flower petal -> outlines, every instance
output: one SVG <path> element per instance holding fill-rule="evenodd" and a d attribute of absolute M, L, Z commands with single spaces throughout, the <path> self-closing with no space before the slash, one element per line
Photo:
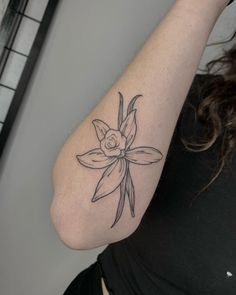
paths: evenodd
<path fill-rule="evenodd" d="M 108 157 L 104 154 L 102 150 L 98 148 L 91 150 L 88 152 L 84 154 L 80 155 L 76 155 L 77 160 L 83 165 L 90 168 L 104 168 L 110 165 L 115 162 L 117 158 L 115 157 Z"/>
<path fill-rule="evenodd" d="M 96 119 L 92 121 L 93 124 L 95 128 L 97 136 L 100 141 L 104 138 L 106 133 L 110 128 L 106 123 L 101 120 Z"/>
<path fill-rule="evenodd" d="M 119 105 L 118 120 L 118 129 L 119 129 L 122 123 L 123 119 L 123 100 L 124 102 L 123 96 L 121 92 L 117 92 L 119 93 Z"/>
<path fill-rule="evenodd" d="M 126 176 L 125 176 L 122 181 L 120 185 L 120 197 L 116 213 L 116 216 L 114 221 L 111 227 L 111 228 L 114 227 L 114 226 L 119 220 L 122 214 L 124 207 L 125 202 L 126 186 Z"/>
<path fill-rule="evenodd" d="M 160 161 L 163 157 L 162 153 L 158 150 L 152 147 L 139 147 L 130 150 L 126 152 L 125 158 L 129 161 L 133 163 L 143 165 L 147 165 Z"/>
<path fill-rule="evenodd" d="M 92 203 L 103 197 L 113 192 L 120 184 L 124 177 L 126 172 L 127 162 L 124 158 L 121 158 L 116 160 L 113 164 L 108 167 L 103 174 L 96 188 L 94 195 L 92 199 Z"/>
<path fill-rule="evenodd" d="M 126 180 L 126 189 L 128 196 L 130 208 L 132 218 L 133 217 L 135 217 L 134 206 L 135 208 L 135 195 L 134 188 L 130 172 L 129 168 L 128 168 Z"/>
<path fill-rule="evenodd" d="M 137 128 L 136 124 L 136 120 L 135 116 L 136 114 L 136 110 L 133 110 L 128 114 L 126 118 L 122 123 L 120 128 L 120 132 L 127 138 L 126 149 L 131 145 L 135 137 Z"/>
<path fill-rule="evenodd" d="M 133 111 L 134 105 L 136 101 L 139 97 L 142 97 L 142 95 L 136 95 L 136 96 L 132 98 L 132 99 L 129 103 L 127 111 L 127 115 L 128 114 L 132 111 Z"/>

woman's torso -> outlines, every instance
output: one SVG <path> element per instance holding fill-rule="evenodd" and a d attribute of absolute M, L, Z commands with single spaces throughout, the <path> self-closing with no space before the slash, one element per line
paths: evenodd
<path fill-rule="evenodd" d="M 192 135 L 193 127 L 200 135 L 202 131 L 202 126 L 199 122 L 194 128 L 193 123 L 193 114 L 189 102 L 194 104 L 199 103 L 201 97 L 194 97 L 195 89 L 207 78 L 202 75 L 196 75 L 174 133 L 160 180 L 152 200 L 137 230 L 127 238 L 115 243 L 108 245 L 104 251 L 98 255 L 98 259 L 103 269 L 107 284 L 115 295 L 164 295 L 168 294 L 175 295 L 189 294 L 214 295 L 232 295 L 236 293 L 236 177 L 236 159 L 232 156 L 232 162 L 223 171 L 218 179 L 190 207 L 190 203 L 195 194 L 208 183 L 216 168 L 219 145 L 216 145 L 205 152 L 195 153 L 187 151 L 180 140 L 180 135 Z M 110 294 L 105 288 L 104 295 Z"/>

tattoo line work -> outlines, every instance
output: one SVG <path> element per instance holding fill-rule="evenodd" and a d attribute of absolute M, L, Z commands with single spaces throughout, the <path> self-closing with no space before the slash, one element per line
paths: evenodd
<path fill-rule="evenodd" d="M 118 129 L 111 129 L 106 123 L 101 120 L 96 119 L 92 121 L 96 131 L 97 137 L 100 143 L 100 148 L 93 149 L 81 155 L 75 155 L 80 164 L 86 167 L 94 169 L 99 169 L 106 168 L 96 187 L 95 192 L 91 200 L 93 202 L 94 202 L 110 194 L 120 187 L 120 197 L 116 213 L 116 216 L 111 228 L 117 223 L 121 216 L 124 208 L 125 198 L 126 194 L 127 194 L 132 217 L 135 217 L 135 213 L 134 209 L 135 205 L 135 194 L 133 182 L 131 177 L 129 163 L 144 165 L 148 165 L 160 161 L 163 157 L 162 153 L 158 150 L 156 148 L 144 146 L 137 147 L 132 149 L 130 146 L 134 141 L 137 129 L 136 118 L 136 109 L 134 109 L 134 105 L 137 99 L 143 95 L 137 95 L 133 97 L 128 106 L 126 118 L 123 120 L 123 96 L 119 91 Z"/>

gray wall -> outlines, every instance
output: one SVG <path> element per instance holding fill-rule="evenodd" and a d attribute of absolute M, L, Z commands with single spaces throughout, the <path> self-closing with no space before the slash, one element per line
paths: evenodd
<path fill-rule="evenodd" d="M 9 0 L 0 0 L 0 23 L 1 21 L 6 9 L 9 2 Z"/>
<path fill-rule="evenodd" d="M 123 0 L 117 1 L 99 0 L 69 0 L 61 1 L 43 50 L 33 75 L 23 104 L 5 150 L 0 169 L 0 295 L 39 295 L 46 294 L 55 295 L 62 294 L 66 287 L 77 274 L 95 260 L 98 253 L 102 251 L 104 247 L 86 251 L 77 251 L 69 249 L 58 239 L 50 220 L 49 210 L 52 198 L 52 185 L 51 174 L 53 163 L 60 148 L 67 137 L 106 92 L 129 63 L 148 35 L 160 20 L 173 1 L 141 0 Z M 236 12 L 236 4 L 222 14 L 211 36 L 211 41 L 229 37 L 236 23 L 233 18 Z M 206 49 L 200 66 L 218 54 L 217 47 Z"/>

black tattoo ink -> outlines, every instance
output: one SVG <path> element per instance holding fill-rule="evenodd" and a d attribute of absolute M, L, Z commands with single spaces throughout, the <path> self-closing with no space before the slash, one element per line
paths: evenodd
<path fill-rule="evenodd" d="M 123 96 L 119 91 L 118 129 L 111 129 L 106 123 L 101 120 L 96 119 L 92 121 L 96 131 L 97 137 L 100 143 L 100 147 L 89 151 L 81 155 L 76 155 L 77 160 L 84 166 L 94 169 L 99 169 L 106 168 L 96 187 L 95 192 L 91 200 L 93 202 L 94 202 L 110 194 L 120 187 L 120 196 L 116 213 L 116 216 L 111 228 L 117 223 L 121 216 L 124 208 L 125 198 L 126 194 L 128 196 L 129 204 L 132 217 L 135 217 L 135 194 L 133 182 L 131 177 L 129 164 L 149 165 L 160 161 L 163 157 L 162 153 L 156 148 L 144 146 L 138 147 L 132 149 L 131 146 L 135 138 L 137 129 L 136 118 L 136 109 L 134 109 L 134 105 L 137 99 L 143 95 L 136 95 L 129 103 L 125 120 L 123 117 L 124 110 L 123 109 Z"/>

